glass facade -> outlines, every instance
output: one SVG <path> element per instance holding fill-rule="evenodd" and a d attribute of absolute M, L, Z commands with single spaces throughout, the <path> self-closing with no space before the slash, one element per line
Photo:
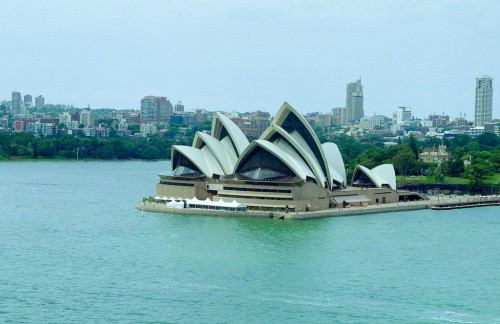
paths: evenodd
<path fill-rule="evenodd" d="M 253 180 L 267 180 L 285 177 L 292 177 L 296 175 L 293 172 L 286 164 L 279 160 L 276 156 L 262 148 L 258 147 L 251 153 L 241 165 L 241 166 L 237 172 Z"/>

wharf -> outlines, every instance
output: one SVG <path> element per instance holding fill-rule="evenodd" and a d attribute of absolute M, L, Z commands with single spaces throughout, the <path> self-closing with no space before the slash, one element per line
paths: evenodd
<path fill-rule="evenodd" d="M 140 203 L 136 206 L 139 210 L 172 214 L 206 216 L 239 217 L 266 218 L 270 218 L 290 220 L 303 220 L 336 217 L 366 215 L 373 214 L 427 209 L 444 210 L 459 208 L 464 208 L 490 206 L 500 206 L 500 198 L 496 197 L 464 196 L 430 196 L 428 200 L 384 204 L 352 207 L 346 208 L 332 208 L 320 211 L 300 212 L 289 212 L 289 213 L 278 211 L 274 212 L 268 211 L 229 211 L 202 209 L 183 208 L 179 209 L 167 208 L 164 204 L 151 202 Z"/>
<path fill-rule="evenodd" d="M 461 202 L 451 202 L 439 204 L 430 207 L 431 209 L 438 210 L 449 210 L 454 209 L 469 208 L 489 206 L 500 206 L 500 198 L 494 197 L 489 198 L 483 198 L 478 200 Z"/>

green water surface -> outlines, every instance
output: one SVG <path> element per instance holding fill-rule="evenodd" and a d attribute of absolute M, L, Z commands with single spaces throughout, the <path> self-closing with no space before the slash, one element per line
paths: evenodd
<path fill-rule="evenodd" d="M 167 171 L 167 162 L 73 162 L 14 162 L 0 164 L 0 322 L 67 323 L 99 322 L 104 323 L 126 322 L 139 323 L 167 322 L 204 323 L 222 322 L 259 323 L 500 323 L 500 208 L 492 207 L 447 211 L 429 210 L 303 221 L 287 221 L 267 219 L 203 217 L 157 214 L 138 211 L 133 207 L 145 196 L 153 195 L 158 172 Z"/>

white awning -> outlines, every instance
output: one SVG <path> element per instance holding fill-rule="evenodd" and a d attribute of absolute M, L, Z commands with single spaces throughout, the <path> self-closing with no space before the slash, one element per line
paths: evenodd
<path fill-rule="evenodd" d="M 234 200 L 231 202 L 226 202 L 221 199 L 217 201 L 213 201 L 208 198 L 202 201 L 199 200 L 195 198 L 191 199 L 186 199 L 187 204 L 190 205 L 199 205 L 217 207 L 224 207 L 237 208 L 239 207 L 242 208 L 247 206 L 238 202 Z"/>

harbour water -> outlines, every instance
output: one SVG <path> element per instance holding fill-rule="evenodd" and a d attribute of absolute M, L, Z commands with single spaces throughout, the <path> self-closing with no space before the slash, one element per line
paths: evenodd
<path fill-rule="evenodd" d="M 500 207 L 490 207 L 445 211 L 428 210 L 301 221 L 288 221 L 269 219 L 186 216 L 142 212 L 134 208 L 141 197 L 153 195 L 158 172 L 167 170 L 167 162 L 0 162 L 0 322 L 50 322 L 71 323 L 94 322 L 216 322 L 413 323 L 500 323 Z"/>

